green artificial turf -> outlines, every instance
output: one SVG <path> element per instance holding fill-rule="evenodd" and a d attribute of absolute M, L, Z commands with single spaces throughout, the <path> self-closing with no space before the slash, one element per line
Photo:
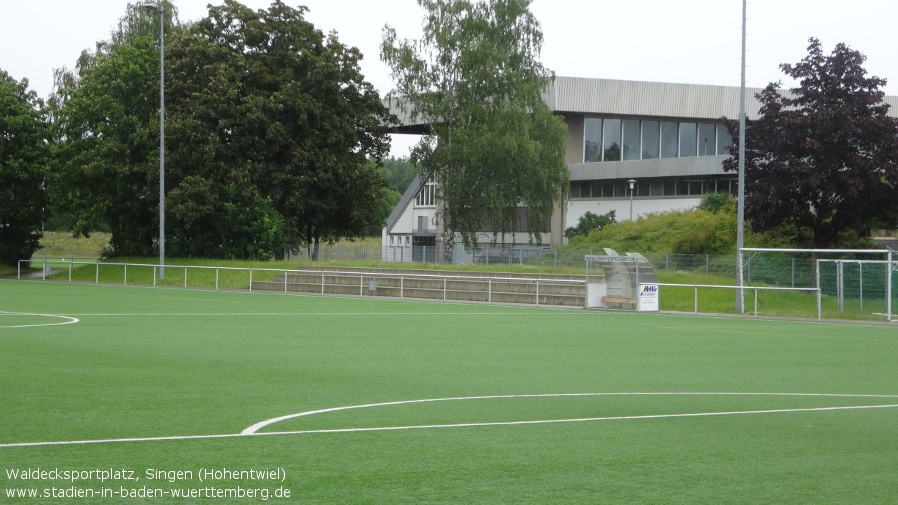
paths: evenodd
<path fill-rule="evenodd" d="M 144 501 L 154 503 L 631 503 L 893 503 L 898 493 L 898 408 L 881 407 L 898 404 L 898 332 L 894 326 L 777 321 L 608 312 L 141 287 L 0 281 L 0 503 L 31 503 L 34 499 L 11 497 L 9 490 L 115 493 L 112 497 L 45 499 L 46 503 L 135 503 L 120 492 L 169 492 Z M 26 469 L 91 471 L 117 469 L 133 470 L 140 481 L 100 480 L 96 473 L 77 480 L 14 479 L 11 474 Z M 272 469 L 284 478 L 199 480 L 200 469 Z M 238 435 L 257 422 L 303 412 L 384 403 L 396 404 L 331 411 L 292 418 L 263 427 L 253 436 Z M 244 497 L 174 499 L 172 490 L 213 493 L 209 487 Z M 96 443 L 22 446 L 18 443 L 101 441 Z M 881 406 L 877 409 L 795 410 Z"/>

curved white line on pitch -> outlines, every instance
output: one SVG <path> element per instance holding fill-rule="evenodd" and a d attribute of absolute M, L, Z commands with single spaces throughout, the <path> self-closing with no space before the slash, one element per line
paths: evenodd
<path fill-rule="evenodd" d="M 587 418 L 516 421 L 469 423 L 380 427 L 333 429 L 303 430 L 277 432 L 255 433 L 242 436 L 292 435 L 309 434 L 348 433 L 429 429 L 475 427 L 529 425 L 604 421 L 627 420 L 660 419 L 738 415 L 833 411 L 874 409 L 881 408 L 898 408 L 898 404 L 890 405 L 875 405 L 784 409 L 691 413 L 601 417 Z"/>
<path fill-rule="evenodd" d="M 354 428 L 304 430 L 260 433 L 218 434 L 186 436 L 146 437 L 89 440 L 12 443 L 0 444 L 1 448 L 96 444 L 107 443 L 119 443 L 194 440 L 253 437 L 316 434 L 353 433 L 387 431 L 507 426 L 626 420 L 659 419 L 762 414 L 835 411 L 898 408 L 898 404 L 883 404 L 881 405 L 868 405 L 787 409 L 711 412 L 600 417 L 588 418 L 561 419 L 447 424 Z M 827 396 L 896 398 L 891 395 L 839 395 L 795 394 L 790 396 Z M 623 393 L 633 395 L 670 394 L 672 393 Z M 748 393 L 756 395 L 764 395 L 764 393 Z M 545 395 L 529 395 L 533 396 L 547 396 Z"/>
<path fill-rule="evenodd" d="M 866 395 L 844 394 L 794 393 L 740 393 L 658 392 L 654 393 L 636 392 L 627 393 L 623 392 L 613 392 L 611 393 L 576 393 L 478 396 L 439 398 L 397 401 L 347 406 L 329 408 L 302 412 L 273 418 L 261 421 L 243 430 L 240 434 L 245 435 L 257 434 L 259 430 L 276 423 L 286 420 L 318 414 L 358 409 L 422 403 L 474 400 L 500 399 L 565 397 L 612 396 L 763 396 L 804 397 L 837 397 L 860 398 L 898 398 L 898 395 Z M 590 420 L 625 419 L 675 417 L 686 415 L 659 415 L 657 416 L 646 416 L 587 419 Z M 738 413 L 756 413 L 802 411 L 801 409 L 786 410 L 741 412 Z M 471 426 L 492 425 L 492 424 L 474 424 L 468 425 L 450 425 L 453 426 Z M 539 423 L 554 422 L 571 422 L 559 420 L 557 421 L 535 421 Z M 528 423 L 498 423 L 496 425 Z M 710 414 L 692 414 L 696 415 L 712 415 Z"/>
<path fill-rule="evenodd" d="M 258 433 L 250 430 L 256 427 L 266 426 L 280 420 L 328 412 L 383 406 L 446 401 L 487 399 L 564 397 L 609 396 L 699 396 L 703 395 L 732 396 L 828 397 L 833 398 L 898 398 L 898 395 L 852 394 L 798 393 L 701 393 L 697 392 L 619 393 L 580 393 L 478 396 L 428 399 L 390 402 L 340 407 L 304 412 L 258 423 L 240 433 L 175 436 L 123 438 L 67 441 L 0 443 L 0 448 L 96 444 L 107 443 L 123 443 L 161 441 L 173 441 L 311 434 L 345 433 L 450 428 L 528 425 L 625 420 L 658 419 L 782 413 L 838 411 L 892 408 L 898 408 L 898 404 L 860 405 L 851 406 L 712 412 L 583 418 L 447 424 L 307 430 Z"/>
<path fill-rule="evenodd" d="M 53 323 L 27 324 L 25 325 L 0 325 L 0 328 L 15 328 L 38 327 L 58 326 L 72 324 L 80 322 L 78 318 L 67 316 L 51 314 L 23 313 L 5 312 L 0 312 L 0 316 L 33 316 L 57 318 L 65 319 L 65 321 Z"/>

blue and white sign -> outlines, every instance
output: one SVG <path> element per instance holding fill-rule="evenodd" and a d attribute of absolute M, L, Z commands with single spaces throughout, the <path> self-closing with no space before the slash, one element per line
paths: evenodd
<path fill-rule="evenodd" d="M 659 311 L 659 286 L 656 284 L 639 284 L 639 292 L 637 298 L 637 311 L 641 312 L 646 311 Z"/>

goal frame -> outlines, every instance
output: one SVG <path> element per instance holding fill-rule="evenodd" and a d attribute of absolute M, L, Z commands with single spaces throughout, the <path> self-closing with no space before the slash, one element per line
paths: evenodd
<path fill-rule="evenodd" d="M 738 249 L 738 263 L 744 269 L 746 264 L 743 257 L 744 253 L 761 252 L 792 253 L 825 254 L 845 254 L 878 255 L 885 258 L 886 266 L 886 321 L 893 322 L 892 285 L 892 273 L 896 266 L 895 261 L 895 251 L 891 249 L 831 249 L 753 248 L 742 247 Z M 817 259 L 814 264 L 816 282 L 818 313 L 821 309 L 822 303 L 822 294 L 820 274 L 820 259 Z M 737 286 L 737 297 L 743 300 L 745 289 L 751 289 L 744 286 Z"/>

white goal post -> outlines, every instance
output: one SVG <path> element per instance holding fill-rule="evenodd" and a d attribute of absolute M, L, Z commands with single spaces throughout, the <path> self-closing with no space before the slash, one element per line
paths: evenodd
<path fill-rule="evenodd" d="M 888 249 L 871 250 L 867 249 L 787 249 L 765 248 L 741 248 L 738 253 L 741 257 L 745 282 L 742 293 L 737 291 L 737 296 L 744 296 L 744 289 L 753 282 L 774 286 L 787 286 L 793 288 L 816 288 L 819 308 L 824 296 L 832 297 L 838 301 L 838 311 L 846 311 L 848 306 L 860 311 L 881 309 L 883 313 L 874 313 L 884 316 L 888 322 L 893 321 L 893 300 L 896 291 L 895 278 L 898 273 L 895 251 Z"/>

